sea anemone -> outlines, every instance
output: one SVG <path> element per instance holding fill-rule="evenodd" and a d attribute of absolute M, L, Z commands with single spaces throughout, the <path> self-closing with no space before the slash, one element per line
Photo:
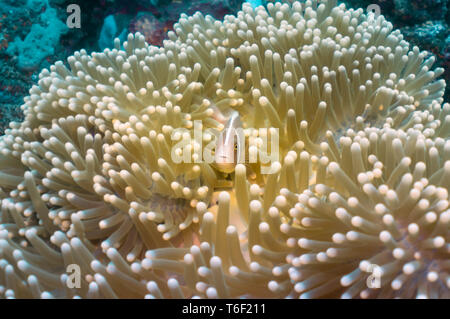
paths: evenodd
<path fill-rule="evenodd" d="M 376 17 L 329 1 L 286 4 L 275 3 L 253 9 L 248 4 L 235 16 L 226 16 L 222 22 L 198 13 L 190 17 L 183 15 L 161 47 L 149 46 L 141 34 L 130 35 L 122 45 L 117 38 L 114 49 L 88 55 L 83 49 L 67 59 L 67 66 L 60 62 L 43 71 L 22 108 L 26 116 L 22 123 L 12 123 L 0 141 L 0 296 L 9 298 L 118 297 L 320 297 L 324 296 L 365 297 L 448 297 L 449 227 L 448 205 L 450 105 L 441 105 L 446 81 L 436 80 L 444 69 L 431 70 L 435 58 L 410 46 L 383 16 Z M 229 174 L 200 159 L 202 146 L 225 127 L 216 113 L 238 112 L 251 145 L 245 148 L 251 155 L 263 151 L 261 128 L 269 128 L 271 150 L 278 143 L 278 161 L 241 163 Z M 380 290 L 365 289 L 365 273 L 373 263 L 382 279 Z M 77 264 L 83 273 L 80 288 L 68 288 L 67 266 Z M 191 139 L 197 119 L 200 123 L 200 140 Z"/>
<path fill-rule="evenodd" d="M 345 298 L 361 297 L 366 298 L 378 297 L 383 298 L 449 298 L 450 278 L 448 274 L 450 255 L 450 214 L 448 196 L 450 170 L 448 128 L 450 105 L 446 103 L 442 111 L 440 105 L 435 105 L 434 112 L 419 112 L 412 117 L 413 126 L 402 129 L 392 129 L 388 123 L 382 128 L 367 127 L 358 131 L 348 130 L 340 139 L 340 144 L 332 158 L 324 156 L 319 159 L 326 168 L 327 174 L 309 189 L 300 194 L 289 205 L 293 208 L 288 212 L 292 218 L 288 227 L 294 227 L 298 233 L 298 245 L 301 251 L 289 261 L 292 266 L 291 273 L 295 294 L 305 298 L 339 295 Z M 367 284 L 368 276 L 379 279 L 377 288 Z M 427 126 L 420 123 L 425 119 L 431 122 Z"/>

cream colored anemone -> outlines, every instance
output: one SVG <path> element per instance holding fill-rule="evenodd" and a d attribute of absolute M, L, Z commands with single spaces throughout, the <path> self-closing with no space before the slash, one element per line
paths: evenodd
<path fill-rule="evenodd" d="M 403 129 L 393 129 L 388 119 L 383 128 L 368 126 L 360 130 L 348 129 L 334 146 L 322 144 L 322 156 L 310 155 L 299 141 L 296 151 L 289 151 L 282 164 L 273 163 L 274 174 L 270 176 L 264 190 L 246 181 L 246 171 L 244 165 L 238 165 L 236 169 L 234 194 L 220 193 L 218 209 L 213 207 L 205 214 L 200 232 L 202 243 L 187 250 L 165 248 L 147 252 L 139 267 L 149 270 L 169 270 L 167 283 L 148 282 L 149 297 L 161 298 L 183 296 L 209 297 L 290 297 L 313 298 L 325 297 L 364 298 L 382 297 L 421 298 L 448 298 L 450 281 L 448 275 L 450 220 L 448 201 L 450 150 L 448 140 L 448 122 L 450 106 L 434 104 L 428 111 L 416 111 L 403 125 Z M 380 288 L 368 286 L 369 275 L 381 276 Z"/>
<path fill-rule="evenodd" d="M 415 125 L 406 130 L 395 130 L 386 125 L 382 128 L 369 127 L 359 131 L 348 130 L 340 139 L 340 144 L 332 158 L 324 156 L 318 161 L 323 161 L 327 174 L 316 185 L 300 194 L 290 205 L 291 225 L 285 227 L 294 227 L 298 233 L 298 245 L 302 251 L 290 261 L 295 294 L 305 298 L 339 295 L 345 298 L 399 297 L 404 298 L 449 298 L 450 284 L 449 270 L 450 214 L 448 197 L 450 170 L 450 152 L 448 122 L 442 123 L 438 120 L 428 128 L 421 124 L 419 118 L 433 117 L 429 111 L 416 114 Z M 368 286 L 367 279 L 371 275 L 381 279 L 378 288 Z M 450 105 L 446 104 L 443 110 L 438 109 L 434 115 L 439 119 L 439 113 L 448 120 Z"/>
<path fill-rule="evenodd" d="M 132 84 L 134 80 L 126 72 L 136 60 L 136 54 L 127 58 L 125 51 L 114 50 L 89 56 L 82 51 L 69 59 L 70 71 L 60 63 L 41 73 L 39 85 L 32 88 L 24 106 L 26 120 L 22 124 L 14 126 L 3 139 L 4 169 L 4 203 L 17 214 L 44 221 L 47 236 L 58 228 L 68 232 L 70 238 L 76 234 L 72 221 L 74 216 L 82 222 L 84 235 L 90 240 L 103 240 L 102 248 L 121 247 L 121 253 L 130 254 L 131 259 L 153 246 L 163 232 L 166 240 L 175 237 L 182 230 L 198 222 L 195 206 L 201 200 L 208 202 L 207 194 L 212 191 L 216 178 L 215 172 L 206 164 L 173 165 L 170 151 L 174 142 L 170 139 L 173 128 L 192 127 L 192 119 L 205 119 L 205 126 L 221 125 L 210 118 L 209 101 L 198 97 L 188 97 L 187 91 L 198 91 L 202 85 L 196 81 L 198 67 L 194 65 L 194 74 L 189 67 L 182 67 L 183 71 L 177 75 L 180 80 L 175 80 L 176 90 L 184 93 L 169 93 L 167 87 L 155 89 L 151 79 L 155 80 L 155 86 L 160 86 L 164 79 L 160 76 L 156 81 L 148 66 L 142 66 L 142 76 L 135 75 L 146 82 Z M 141 63 L 145 59 L 150 66 L 160 59 L 153 48 L 149 48 L 138 34 L 136 39 L 131 37 L 125 47 L 133 46 L 135 54 L 142 46 Z M 146 97 L 138 101 L 134 93 L 137 86 L 140 96 Z M 146 212 L 148 218 L 139 218 L 140 212 Z M 132 206 L 136 211 L 133 215 L 129 213 Z"/>
<path fill-rule="evenodd" d="M 191 17 L 183 15 L 161 48 L 147 45 L 142 34 L 130 35 L 123 45 L 117 39 L 114 49 L 88 55 L 84 49 L 69 58 L 67 67 L 61 61 L 41 72 L 37 86 L 33 86 L 23 106 L 25 121 L 13 124 L 0 139 L 0 297 L 94 297 L 288 297 L 352 296 L 448 297 L 448 222 L 449 104 L 441 106 L 445 83 L 437 79 L 444 69 L 431 70 L 434 60 L 416 47 L 412 48 L 384 17 L 375 17 L 328 0 L 318 3 L 269 4 L 267 8 L 244 6 L 242 11 L 221 21 L 197 13 Z M 219 115 L 237 111 L 246 129 L 269 128 L 279 139 L 279 161 L 267 164 L 238 165 L 230 177 L 199 159 L 200 142 L 190 139 L 197 119 L 203 121 L 202 144 L 212 140 L 206 129 L 220 130 L 224 127 Z M 381 291 L 369 291 L 361 285 L 369 262 L 378 265 L 383 278 Z M 75 262 L 83 272 L 81 289 L 68 289 L 66 267 Z M 173 155 L 186 154 L 177 142 L 187 142 L 190 163 L 175 161 Z M 227 192 L 218 193 L 225 177 L 232 186 Z M 262 166 L 271 166 L 272 174 L 261 174 Z M 257 152 L 262 144 L 258 142 L 246 151 Z"/>
<path fill-rule="evenodd" d="M 108 248 L 103 251 L 81 236 L 75 236 L 70 239 L 61 231 L 55 231 L 48 241 L 42 239 L 35 226 L 25 231 L 26 244 L 18 242 L 19 235 L 9 230 L 9 224 L 3 224 L 0 230 L 0 261 L 1 279 L 0 293 L 6 298 L 63 298 L 80 296 L 91 298 L 123 298 L 138 297 L 159 298 L 204 297 L 208 298 L 251 297 L 284 297 L 293 289 L 288 274 L 289 265 L 286 261 L 288 254 L 296 250 L 295 242 L 280 230 L 281 216 L 276 207 L 264 208 L 265 196 L 259 186 L 246 184 L 246 166 L 238 165 L 235 183 L 241 185 L 238 205 L 234 193 L 220 192 L 218 199 L 218 204 L 208 209 L 204 203 L 197 205 L 202 217 L 199 243 L 186 248 L 170 247 L 159 241 L 160 248 L 148 250 L 142 258 L 130 264 L 116 248 Z M 80 265 L 82 275 L 80 289 L 70 289 L 67 285 L 68 275 L 64 272 L 70 264 Z M 273 163 L 273 169 L 275 173 L 270 183 L 276 189 L 283 187 L 277 181 L 281 170 L 279 163 Z M 73 222 L 76 230 L 82 228 L 80 220 L 75 218 Z M 241 212 L 236 205 L 244 208 Z M 280 193 L 286 194 L 284 187 Z"/>
<path fill-rule="evenodd" d="M 197 14 L 192 17 L 183 16 L 175 27 L 175 33 L 169 33 L 170 39 L 195 57 L 202 67 L 202 71 L 215 72 L 217 67 L 222 68 L 221 60 L 226 55 L 225 72 L 231 81 L 232 74 L 240 73 L 240 78 L 236 84 L 227 81 L 227 86 L 223 90 L 237 90 L 244 95 L 244 105 L 236 107 L 242 114 L 249 127 L 274 127 L 282 129 L 287 138 L 280 143 L 287 148 L 300 138 L 306 143 L 307 150 L 319 152 L 316 143 L 323 139 L 326 130 L 339 131 L 353 125 L 357 116 L 374 123 L 399 113 L 405 116 L 415 109 L 426 106 L 434 100 L 441 101 L 445 84 L 443 80 L 433 81 L 444 72 L 442 68 L 429 70 L 436 59 L 432 57 L 425 60 L 427 54 L 415 47 L 411 50 L 398 30 L 394 31 L 391 24 L 382 17 L 366 16 L 362 10 L 346 10 L 344 5 L 336 6 L 336 1 L 321 1 L 315 10 L 316 1 L 295 2 L 291 5 L 271 2 L 267 8 L 259 7 L 253 10 L 249 5 L 244 5 L 243 10 L 235 16 L 227 16 L 222 24 Z"/>

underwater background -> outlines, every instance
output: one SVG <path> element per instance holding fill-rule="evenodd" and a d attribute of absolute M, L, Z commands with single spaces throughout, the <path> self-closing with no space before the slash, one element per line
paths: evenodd
<path fill-rule="evenodd" d="M 39 72 L 60 60 L 64 61 L 75 51 L 83 48 L 89 53 L 113 47 L 113 38 L 118 37 L 124 39 L 129 32 L 140 32 L 144 34 L 148 43 L 160 46 L 164 38 L 182 13 L 190 15 L 197 11 L 212 15 L 217 19 L 222 19 L 225 14 L 234 14 L 239 11 L 244 1 L 240 0 L 93 0 L 85 1 L 63 0 L 0 0 L 0 134 L 3 134 L 10 121 L 20 121 L 22 117 L 20 106 L 29 89 L 37 80 Z M 393 24 L 395 29 L 400 29 L 406 40 L 435 55 L 437 59 L 435 66 L 445 68 L 444 78 L 449 84 L 450 42 L 450 33 L 448 27 L 450 21 L 449 0 L 347 0 L 339 2 L 353 8 L 366 8 L 372 4 L 378 5 L 382 14 Z M 71 12 L 67 13 L 69 4 L 78 4 L 81 10 L 81 27 L 68 28 L 66 22 Z M 251 0 L 250 3 L 255 6 L 274 1 L 258 0 Z M 444 101 L 449 102 L 449 86 L 447 86 Z"/>

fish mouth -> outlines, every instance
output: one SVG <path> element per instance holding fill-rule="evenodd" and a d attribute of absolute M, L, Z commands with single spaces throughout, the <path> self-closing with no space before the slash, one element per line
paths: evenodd
<path fill-rule="evenodd" d="M 223 161 L 219 163 L 226 163 L 224 164 L 230 163 L 234 163 L 233 157 L 232 159 L 230 156 L 223 155 L 219 157 L 219 158 Z"/>
<path fill-rule="evenodd" d="M 235 167 L 236 165 L 233 159 L 231 159 L 227 157 L 220 157 L 220 160 L 216 160 L 214 164 L 216 164 L 214 166 L 220 171 L 227 174 L 234 172 Z"/>

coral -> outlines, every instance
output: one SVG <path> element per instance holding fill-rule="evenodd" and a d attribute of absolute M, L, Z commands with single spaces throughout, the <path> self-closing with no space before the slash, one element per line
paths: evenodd
<path fill-rule="evenodd" d="M 217 19 L 221 19 L 227 14 L 236 12 L 241 5 L 242 0 L 231 1 L 203 0 L 189 0 L 183 1 L 156 1 L 152 4 L 159 10 L 150 10 L 144 3 L 145 1 L 138 2 L 146 9 L 138 12 L 134 18 L 129 23 L 128 31 L 132 33 L 139 32 L 145 36 L 147 43 L 162 46 L 162 42 L 166 37 L 168 30 L 173 30 L 173 26 L 178 20 L 181 14 L 193 15 L 196 11 L 200 11 L 205 15 L 209 14 Z"/>
<path fill-rule="evenodd" d="M 116 21 L 116 17 L 113 15 L 108 15 L 105 19 L 102 27 L 100 33 L 98 41 L 98 45 L 101 50 L 108 48 L 114 48 L 114 39 L 117 38 L 124 40 L 126 37 L 126 28 L 120 28 Z"/>
<path fill-rule="evenodd" d="M 2 126 L 8 126 L 6 125 L 13 121 L 17 121 L 17 119 L 23 119 L 23 114 L 19 111 L 21 110 L 17 108 L 15 104 L 6 103 L 8 102 L 2 94 L 0 97 L 3 100 L 2 105 L 0 109 L 0 124 L 2 124 Z M 0 134 L 4 134 L 3 129 L 0 129 Z"/>
<path fill-rule="evenodd" d="M 165 26 L 164 23 L 160 22 L 154 15 L 150 14 L 144 14 L 140 13 L 130 22 L 130 26 L 129 28 L 130 32 L 134 33 L 138 32 L 144 35 L 147 43 L 160 46 L 162 43 L 167 32 L 168 27 Z"/>
<path fill-rule="evenodd" d="M 256 8 L 258 6 L 263 5 L 263 1 L 259 0 L 247 0 L 249 1 L 245 1 L 250 4 L 251 4 L 253 8 Z"/>
<path fill-rule="evenodd" d="M 116 38 L 118 30 L 117 29 L 117 25 L 113 15 L 108 15 L 104 20 L 104 21 L 100 34 L 98 42 L 99 48 L 102 50 L 113 47 L 114 43 L 114 39 Z"/>
<path fill-rule="evenodd" d="M 234 297 L 448 297 L 449 226 L 448 203 L 450 105 L 442 105 L 445 85 L 442 68 L 431 69 L 436 59 L 406 42 L 400 32 L 381 16 L 365 15 L 362 9 L 354 10 L 332 1 L 269 5 L 254 9 L 247 3 L 236 16 L 226 16 L 223 21 L 197 13 L 192 16 L 183 15 L 161 47 L 148 45 L 143 34 L 129 34 L 126 43 L 116 39 L 113 48 L 89 55 L 84 49 L 69 57 L 67 67 L 61 61 L 42 71 L 23 106 L 24 122 L 12 124 L 0 141 L 0 296 L 9 298 L 128 297 Z M 237 164 L 231 175 L 223 172 L 214 165 L 200 160 L 202 147 L 224 128 L 216 112 L 226 113 L 238 111 L 250 144 L 244 149 L 251 155 L 263 151 L 263 135 L 279 137 L 278 161 Z M 364 288 L 370 264 L 377 264 L 382 277 L 382 288 L 374 292 Z M 66 285 L 68 264 L 79 264 L 83 275 L 80 289 L 71 289 Z M 190 139 L 198 121 L 202 120 L 200 139 Z M 268 133 L 255 133 L 259 128 L 269 128 Z M 270 141 L 271 150 L 278 139 Z"/>
<path fill-rule="evenodd" d="M 22 119 L 23 115 L 20 110 L 20 106 L 23 102 L 23 98 L 27 93 L 37 75 L 34 77 L 27 72 L 23 72 L 16 67 L 16 57 L 12 57 L 6 53 L 8 48 L 15 37 L 25 37 L 31 28 L 31 24 L 39 22 L 39 16 L 34 12 L 31 13 L 25 9 L 11 6 L 6 3 L 2 3 L 0 7 L 0 72 L 1 76 L 0 81 L 0 134 L 3 134 L 10 121 L 18 121 Z M 20 1 L 13 4 L 19 5 L 24 4 Z"/>
<path fill-rule="evenodd" d="M 375 2 L 368 0 L 343 0 L 342 2 L 352 7 L 361 7 L 366 8 L 371 4 L 376 4 L 380 6 L 382 14 L 388 17 L 393 23 L 403 25 L 409 25 L 420 24 L 432 20 L 444 20 L 448 10 L 448 0 L 413 0 L 409 1 L 405 0 L 382 0 Z"/>
<path fill-rule="evenodd" d="M 46 11 L 40 15 L 40 24 L 34 24 L 24 40 L 17 38 L 9 45 L 7 52 L 11 55 L 18 54 L 18 67 L 23 70 L 32 70 L 38 67 L 44 58 L 54 53 L 54 49 L 58 43 L 61 35 L 67 32 L 67 26 L 58 19 L 55 9 L 47 6 Z"/>
<path fill-rule="evenodd" d="M 448 9 L 446 0 L 426 0 L 416 1 L 394 0 L 395 10 L 399 12 L 402 16 L 403 14 L 406 21 L 409 18 L 418 22 L 424 22 L 428 20 L 440 20 L 444 18 L 446 14 Z"/>
<path fill-rule="evenodd" d="M 32 10 L 38 12 L 45 8 L 44 7 L 49 5 L 48 0 L 27 0 L 26 5 L 26 7 L 30 8 Z"/>
<path fill-rule="evenodd" d="M 99 50 L 98 42 L 101 29 L 105 18 L 109 15 L 114 15 L 120 33 L 116 35 L 125 41 L 130 21 L 140 12 L 153 14 L 163 21 L 161 32 L 166 27 L 170 28 L 178 20 L 180 12 L 188 12 L 192 13 L 197 10 L 201 10 L 221 19 L 224 14 L 236 12 L 242 0 L 237 0 L 229 5 L 219 1 L 214 2 L 203 0 L 199 0 L 170 3 L 170 6 L 154 7 L 149 0 L 117 0 L 113 1 L 93 0 L 80 2 L 82 27 L 70 29 L 61 34 L 58 41 L 53 41 L 53 53 L 44 57 L 37 66 L 30 70 L 24 71 L 18 64 L 18 50 L 11 50 L 9 55 L 5 52 L 15 39 L 20 39 L 16 44 L 21 44 L 30 32 L 33 25 L 44 25 L 41 21 L 41 14 L 47 3 L 56 11 L 58 19 L 62 22 L 66 22 L 67 14 L 66 10 L 71 1 L 64 0 L 3 0 L 0 9 L 0 63 L 1 85 L 0 103 L 15 105 L 8 116 L 0 118 L 0 135 L 8 125 L 9 120 L 21 121 L 22 115 L 19 108 L 23 102 L 23 98 L 36 79 L 40 70 L 47 67 L 59 60 L 64 60 L 75 51 L 83 48 L 89 52 Z M 113 46 L 113 37 L 111 39 L 99 49 Z M 37 63 L 38 56 L 43 55 L 39 52 L 31 58 Z M 19 82 L 16 77 L 24 77 Z M 5 113 L 6 109 L 0 112 Z"/>

